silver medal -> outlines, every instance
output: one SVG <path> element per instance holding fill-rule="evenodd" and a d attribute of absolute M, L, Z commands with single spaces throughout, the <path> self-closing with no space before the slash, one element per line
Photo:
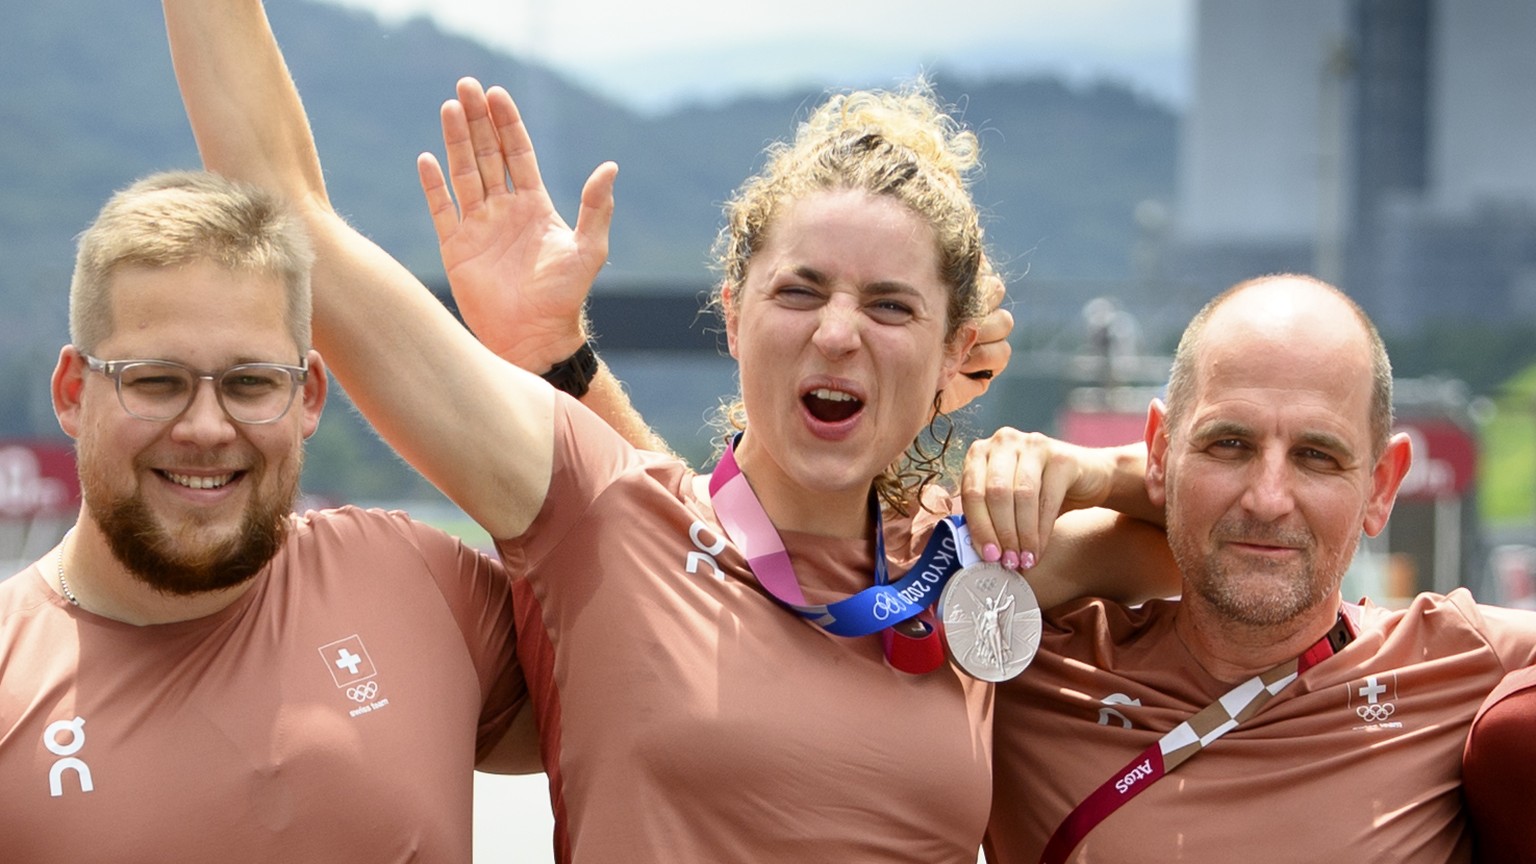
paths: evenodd
<path fill-rule="evenodd" d="M 1000 682 L 1017 676 L 1032 660 L 1038 648 L 1042 631 L 1041 614 L 1034 592 L 1022 576 L 995 563 L 978 563 L 964 568 L 950 578 L 940 597 L 946 640 L 952 660 L 970 675 L 985 681 Z"/>

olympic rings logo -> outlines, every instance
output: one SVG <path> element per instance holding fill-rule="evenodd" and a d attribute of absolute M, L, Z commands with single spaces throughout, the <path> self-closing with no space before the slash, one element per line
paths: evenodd
<path fill-rule="evenodd" d="M 877 596 L 873 608 L 872 613 L 876 620 L 883 621 L 902 611 L 904 604 L 899 598 L 889 593 L 882 593 Z"/>
<path fill-rule="evenodd" d="M 378 690 L 378 686 L 376 682 L 370 681 L 361 686 L 351 687 L 346 690 L 348 698 L 360 703 L 366 702 L 374 698 L 377 694 Z"/>
<path fill-rule="evenodd" d="M 1380 703 L 1357 706 L 1356 712 L 1365 722 L 1378 722 L 1387 720 L 1395 711 L 1394 705 L 1390 703 Z"/>

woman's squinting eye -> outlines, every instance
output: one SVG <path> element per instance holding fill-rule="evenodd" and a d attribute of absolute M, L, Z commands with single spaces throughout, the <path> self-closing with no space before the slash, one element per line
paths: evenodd
<path fill-rule="evenodd" d="M 794 306 L 801 306 L 815 304 L 820 298 L 820 293 L 808 286 L 797 284 L 792 284 L 777 288 L 774 292 L 774 297 L 781 302 Z"/>
<path fill-rule="evenodd" d="M 882 323 L 902 323 L 914 317 L 915 312 L 912 306 L 902 301 L 887 299 L 882 299 L 873 302 L 867 307 L 872 318 Z"/>

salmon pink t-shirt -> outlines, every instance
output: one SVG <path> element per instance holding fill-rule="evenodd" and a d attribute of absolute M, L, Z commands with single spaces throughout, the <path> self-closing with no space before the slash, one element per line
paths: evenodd
<path fill-rule="evenodd" d="M 556 857 L 560 862 L 861 861 L 975 864 L 987 816 L 991 765 L 989 718 L 991 689 L 949 667 L 917 677 L 887 666 L 878 636 L 847 638 L 829 635 L 780 605 L 762 589 L 715 517 L 704 480 L 676 459 L 636 451 L 573 400 L 559 400 L 553 477 L 544 509 L 522 537 L 497 543 L 514 576 L 520 655 L 537 713 L 556 820 Z M 872 585 L 873 543 L 790 532 L 783 539 L 809 603 L 829 602 Z M 917 557 L 927 532 L 913 536 L 908 521 L 888 518 L 885 533 L 893 580 Z"/>
<path fill-rule="evenodd" d="M 149 862 L 470 862 L 472 774 L 476 759 L 498 741 L 527 693 L 514 659 L 510 586 L 501 564 L 402 514 L 349 508 L 297 516 L 278 554 L 234 604 L 207 618 L 143 627 L 103 618 L 69 604 L 49 587 L 58 561 L 53 554 L 0 584 L 0 859 L 10 864 L 78 861 Z"/>

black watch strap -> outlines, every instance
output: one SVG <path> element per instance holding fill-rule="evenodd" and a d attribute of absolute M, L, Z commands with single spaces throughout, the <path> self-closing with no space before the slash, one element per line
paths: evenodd
<path fill-rule="evenodd" d="M 598 361 L 591 343 L 587 341 L 574 354 L 554 366 L 541 376 L 553 386 L 579 399 L 587 393 L 591 382 L 598 370 Z"/>

